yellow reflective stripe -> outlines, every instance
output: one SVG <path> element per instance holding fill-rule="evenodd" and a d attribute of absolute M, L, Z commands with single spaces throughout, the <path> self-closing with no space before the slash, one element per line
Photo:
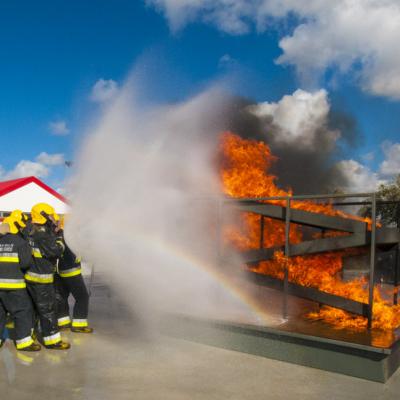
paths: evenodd
<path fill-rule="evenodd" d="M 42 253 L 41 255 L 40 251 L 33 251 L 32 254 L 34 258 L 42 258 Z"/>
<path fill-rule="evenodd" d="M 16 257 L 4 256 L 0 256 L 0 262 L 6 262 L 17 263 L 19 262 L 19 258 L 18 256 Z"/>
<path fill-rule="evenodd" d="M 69 316 L 65 317 L 63 317 L 58 319 L 58 326 L 62 327 L 63 326 L 69 325 L 71 322 L 71 320 Z"/>
<path fill-rule="evenodd" d="M 88 325 L 88 323 L 86 319 L 76 319 L 72 321 L 72 327 L 87 327 Z"/>
<path fill-rule="evenodd" d="M 81 259 L 82 258 L 78 257 L 75 259 L 75 263 L 78 263 L 76 264 L 81 263 Z"/>
<path fill-rule="evenodd" d="M 50 275 L 47 274 L 42 276 L 39 275 L 41 274 L 37 274 L 33 275 L 28 273 L 26 274 L 25 275 L 25 279 L 30 282 L 41 283 L 45 284 L 48 283 L 52 283 L 54 282 L 54 278 L 53 275 L 48 276 Z"/>
<path fill-rule="evenodd" d="M 59 274 L 62 278 L 66 278 L 76 276 L 81 274 L 81 270 L 79 267 L 78 269 L 68 270 L 67 271 L 69 272 L 61 272 L 60 270 Z"/>
<path fill-rule="evenodd" d="M 16 343 L 16 348 L 20 350 L 20 349 L 24 349 L 24 348 L 28 347 L 34 343 L 33 339 L 30 337 L 19 340 L 17 340 Z"/>
<path fill-rule="evenodd" d="M 10 321 L 6 323 L 5 327 L 8 329 L 14 329 L 15 327 L 14 321 Z"/>
<path fill-rule="evenodd" d="M 9 283 L 0 281 L 0 289 L 21 289 L 26 288 L 26 283 L 24 282 Z"/>
<path fill-rule="evenodd" d="M 43 343 L 46 345 L 52 345 L 57 343 L 61 341 L 61 337 L 60 333 L 56 333 L 56 334 L 46 337 L 43 337 Z"/>

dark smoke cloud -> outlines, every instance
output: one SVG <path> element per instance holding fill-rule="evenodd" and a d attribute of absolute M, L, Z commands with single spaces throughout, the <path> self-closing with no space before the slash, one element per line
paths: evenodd
<path fill-rule="evenodd" d="M 348 180 L 344 171 L 336 167 L 336 163 L 355 146 L 360 143 L 360 136 L 356 121 L 352 116 L 342 110 L 332 109 L 328 105 L 326 118 L 322 118 L 317 125 L 313 126 L 306 135 L 313 135 L 309 146 L 304 146 L 304 140 L 308 137 L 301 136 L 292 141 L 279 140 L 284 136 L 284 129 L 277 122 L 273 115 L 257 115 L 251 110 L 260 105 L 249 99 L 243 98 L 234 98 L 229 105 L 227 128 L 244 138 L 266 141 L 270 147 L 273 153 L 278 159 L 273 168 L 272 173 L 278 177 L 277 184 L 283 188 L 292 188 L 295 194 L 305 194 L 328 193 L 339 190 L 348 185 Z"/>

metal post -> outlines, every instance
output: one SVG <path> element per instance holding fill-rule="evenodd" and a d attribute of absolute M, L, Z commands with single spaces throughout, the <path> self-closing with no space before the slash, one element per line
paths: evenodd
<path fill-rule="evenodd" d="M 396 305 L 398 304 L 398 292 L 399 278 L 400 258 L 400 246 L 397 246 L 395 256 L 395 266 L 394 277 L 393 304 Z"/>
<path fill-rule="evenodd" d="M 288 315 L 288 272 L 289 274 L 288 268 L 290 253 L 290 230 L 291 198 L 287 196 L 286 203 L 285 228 L 285 257 L 284 282 L 284 287 L 283 310 L 283 317 L 286 319 Z"/>
<path fill-rule="evenodd" d="M 372 325 L 373 311 L 374 298 L 373 300 L 374 284 L 375 261 L 376 251 L 376 193 L 372 194 L 371 211 L 371 244 L 370 259 L 369 282 L 369 299 L 368 303 L 369 307 L 368 314 L 368 329 L 371 329 Z"/>
<path fill-rule="evenodd" d="M 260 215 L 260 244 L 259 248 L 262 249 L 263 249 L 264 245 L 264 228 L 265 224 L 264 217 L 263 215 Z"/>

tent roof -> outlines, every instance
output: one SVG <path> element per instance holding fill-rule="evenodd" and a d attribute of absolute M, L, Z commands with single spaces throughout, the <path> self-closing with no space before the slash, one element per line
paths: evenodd
<path fill-rule="evenodd" d="M 30 183 L 34 183 L 36 184 L 57 198 L 67 204 L 67 199 L 37 178 L 33 176 L 26 177 L 7 181 L 0 182 L 0 197 L 6 194 L 26 185 Z"/>

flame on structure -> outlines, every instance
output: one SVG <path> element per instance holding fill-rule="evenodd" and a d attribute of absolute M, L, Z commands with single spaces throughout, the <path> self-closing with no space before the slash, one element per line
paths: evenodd
<path fill-rule="evenodd" d="M 230 132 L 224 132 L 221 136 L 220 150 L 222 158 L 220 176 L 224 193 L 232 198 L 246 198 L 287 196 L 292 194 L 290 190 L 286 191 L 276 186 L 276 177 L 269 172 L 276 160 L 267 144 L 258 141 L 243 139 Z M 285 265 L 287 265 L 291 282 L 364 303 L 368 303 L 368 282 L 362 278 L 347 282 L 342 281 L 339 275 L 343 265 L 343 255 L 354 254 L 357 250 L 331 252 L 315 255 L 294 257 L 287 259 L 282 252 L 277 251 L 272 260 L 260 263 L 251 270 L 278 278 L 283 279 Z M 223 231 L 225 242 L 240 250 L 257 249 L 260 245 L 260 215 L 243 213 L 239 222 L 225 226 Z M 392 330 L 400 326 L 400 305 L 393 305 L 385 299 L 385 294 L 375 286 L 374 294 L 373 329 Z M 307 318 L 322 320 L 339 328 L 351 328 L 359 330 L 367 327 L 367 319 L 361 316 L 356 316 L 339 309 L 324 306 L 317 312 L 308 313 Z M 285 224 L 281 221 L 265 218 L 264 227 L 264 247 L 282 246 L 285 242 Z M 307 211 L 358 219 L 358 217 L 349 215 L 334 209 L 330 204 L 319 204 L 308 201 L 291 201 L 291 207 Z M 290 232 L 290 242 L 294 244 L 302 241 L 302 233 L 297 225 L 291 223 Z M 285 205 L 279 201 L 271 201 L 271 203 Z"/>

